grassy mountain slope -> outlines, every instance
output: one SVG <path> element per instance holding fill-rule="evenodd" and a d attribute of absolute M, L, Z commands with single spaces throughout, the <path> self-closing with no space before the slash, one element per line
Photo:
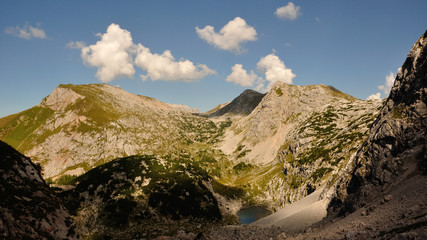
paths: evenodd
<path fill-rule="evenodd" d="M 194 116 L 189 108 L 163 103 L 154 99 L 127 93 L 121 89 L 106 85 L 93 84 L 91 85 L 61 85 L 57 88 L 37 106 L 21 113 L 0 120 L 0 138 L 43 165 L 45 177 L 51 177 L 67 174 L 80 174 L 99 164 L 110 161 L 115 158 L 139 154 L 158 154 L 172 152 L 195 142 L 201 143 L 210 141 L 217 132 L 216 125 L 205 118 Z"/>

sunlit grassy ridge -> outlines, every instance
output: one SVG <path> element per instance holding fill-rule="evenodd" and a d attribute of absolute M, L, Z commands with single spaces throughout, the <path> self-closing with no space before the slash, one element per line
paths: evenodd
<path fill-rule="evenodd" d="M 43 125 L 49 117 L 51 117 L 54 111 L 48 108 L 37 106 L 20 113 L 3 118 L 0 121 L 0 133 L 1 139 L 9 144 L 16 149 L 22 152 L 32 148 L 35 144 L 32 140 L 35 131 Z"/>

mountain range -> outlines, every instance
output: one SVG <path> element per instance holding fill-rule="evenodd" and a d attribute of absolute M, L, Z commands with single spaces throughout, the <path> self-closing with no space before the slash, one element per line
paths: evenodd
<path fill-rule="evenodd" d="M 366 101 L 357 99 L 330 86 L 320 85 L 298 86 L 277 82 L 266 95 L 248 89 L 235 99 L 206 113 L 201 113 L 182 105 L 167 104 L 152 98 L 136 95 L 106 84 L 74 85 L 60 85 L 38 105 L 25 111 L 0 119 L 0 138 L 2 142 L 2 196 L 7 195 L 0 210 L 4 213 L 0 223 L 0 235 L 9 238 L 17 237 L 67 239 L 105 239 L 154 238 L 164 236 L 179 236 L 183 239 L 203 238 L 218 239 L 224 234 L 232 239 L 242 239 L 250 231 L 255 240 L 269 236 L 280 239 L 280 231 L 294 233 L 305 230 L 305 235 L 294 235 L 295 239 L 315 236 L 316 232 L 306 230 L 312 222 L 295 229 L 287 229 L 278 223 L 284 221 L 282 210 L 306 202 L 309 196 L 323 202 L 325 219 L 336 219 L 360 211 L 365 215 L 375 215 L 369 204 L 386 195 L 386 202 L 394 202 L 389 193 L 397 186 L 422 182 L 426 173 L 427 145 L 427 98 L 426 33 L 417 40 L 399 71 L 389 97 L 383 101 Z M 216 227 L 221 225 L 236 224 L 239 210 L 245 207 L 258 205 L 276 211 L 279 221 L 269 224 L 268 228 L 253 226 L 250 230 L 240 227 Z M 426 208 L 421 206 L 418 213 L 403 217 L 402 226 L 411 226 L 410 230 L 425 231 L 427 225 L 425 221 Z M 374 237 L 387 238 L 398 230 L 378 228 L 350 234 L 345 238 Z M 317 226 L 316 231 L 332 238 L 340 238 L 329 231 L 334 226 L 333 222 Z M 13 199 L 19 200 L 21 208 L 38 216 L 22 218 Z M 425 205 L 427 199 L 424 186 L 418 199 Z M 37 202 L 48 203 L 51 207 L 40 205 L 35 212 L 33 204 Z M 301 211 L 295 211 L 294 219 L 301 215 Z M 35 187 L 22 189 L 31 182 Z M 230 235 L 229 229 L 240 235 Z M 21 219 L 19 224 L 12 219 Z"/>

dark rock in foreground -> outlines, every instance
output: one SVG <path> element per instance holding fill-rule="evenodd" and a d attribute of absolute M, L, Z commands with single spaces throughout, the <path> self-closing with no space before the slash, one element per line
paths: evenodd
<path fill-rule="evenodd" d="M 62 193 L 65 202 L 70 211 L 75 214 L 79 232 L 84 236 L 96 236 L 100 238 L 122 239 L 145 238 L 152 238 L 163 235 L 173 235 L 180 231 L 186 231 L 199 232 L 210 226 L 220 224 L 222 218 L 217 201 L 209 189 L 210 179 L 206 172 L 200 168 L 197 164 L 190 161 L 184 153 L 178 158 L 147 156 L 134 156 L 117 159 L 97 167 L 76 179 L 76 188 Z"/>
<path fill-rule="evenodd" d="M 0 140 L 0 239 L 79 239 L 72 219 L 69 214 L 61 205 L 56 197 L 41 176 L 39 165 L 32 163 L 30 159 L 26 157 Z"/>

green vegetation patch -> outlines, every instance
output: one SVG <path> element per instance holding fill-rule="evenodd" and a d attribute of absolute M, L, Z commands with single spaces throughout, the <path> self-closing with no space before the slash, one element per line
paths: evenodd
<path fill-rule="evenodd" d="M 301 114 L 302 113 L 298 113 L 296 114 L 292 114 L 286 118 L 286 120 L 282 123 L 285 123 L 294 122 Z"/>
<path fill-rule="evenodd" d="M 333 94 L 332 95 L 338 98 L 343 98 L 347 100 L 352 102 L 357 100 L 358 99 L 350 95 L 344 93 L 340 91 L 332 86 L 328 85 L 329 86 L 324 86 L 331 91 L 329 92 Z"/>
<path fill-rule="evenodd" d="M 23 112 L 19 114 L 11 121 L 2 128 L 4 129 L 0 129 L 1 133 L 1 139 L 9 144 L 13 147 L 21 152 L 25 152 L 26 150 L 30 149 L 31 138 L 28 137 L 35 132 L 40 126 L 46 122 L 46 120 L 55 112 L 51 109 L 37 106 Z"/>
<path fill-rule="evenodd" d="M 249 150 L 245 150 L 241 152 L 237 155 L 236 159 L 237 158 L 238 159 L 243 157 L 246 156 L 247 153 L 251 151 Z"/>
<path fill-rule="evenodd" d="M 311 149 L 307 152 L 298 157 L 298 162 L 301 164 L 310 164 L 315 162 L 316 160 L 321 159 L 323 160 L 321 161 L 330 161 L 331 159 L 330 155 L 331 149 L 321 146 L 319 147 L 313 148 Z"/>
<path fill-rule="evenodd" d="M 242 188 L 238 187 L 225 185 L 220 182 L 216 180 L 213 180 L 212 183 L 213 190 L 217 193 L 230 199 L 240 199 L 244 197 L 245 196 L 245 192 Z"/>
<path fill-rule="evenodd" d="M 290 175 L 289 177 L 289 181 L 288 182 L 289 186 L 293 189 L 295 189 L 299 188 L 302 184 L 303 181 L 301 176 L 294 175 Z"/>
<path fill-rule="evenodd" d="M 283 92 L 282 92 L 281 88 L 275 88 L 275 90 L 276 94 L 280 97 L 283 96 Z"/>
<path fill-rule="evenodd" d="M 400 106 L 399 106 L 397 107 L 396 107 L 392 110 L 391 115 L 393 118 L 398 119 L 405 119 L 404 108 Z"/>
<path fill-rule="evenodd" d="M 77 180 L 77 176 L 75 175 L 64 175 L 62 176 L 55 181 L 56 184 L 61 185 L 73 185 L 75 184 Z"/>
<path fill-rule="evenodd" d="M 237 164 L 233 167 L 234 172 L 237 174 L 240 172 L 245 171 L 247 171 L 252 169 L 255 167 L 252 164 L 248 163 L 241 162 Z"/>
<path fill-rule="evenodd" d="M 315 183 L 316 182 L 319 180 L 321 180 L 324 175 L 334 170 L 331 168 L 327 168 L 323 167 L 318 169 L 313 173 L 312 172 L 311 177 Z"/>

